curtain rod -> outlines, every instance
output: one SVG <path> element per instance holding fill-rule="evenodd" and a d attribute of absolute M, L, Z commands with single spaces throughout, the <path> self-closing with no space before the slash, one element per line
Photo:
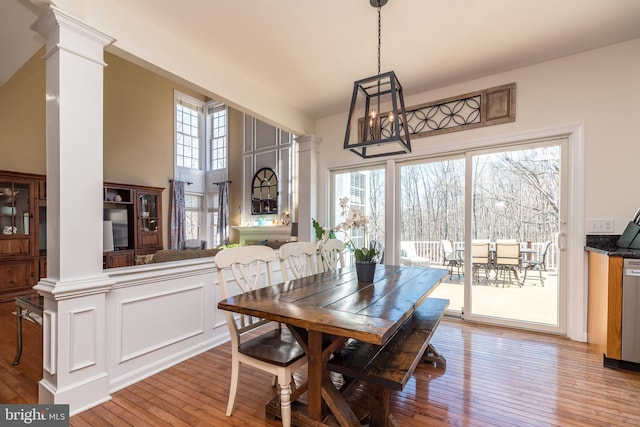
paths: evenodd
<path fill-rule="evenodd" d="M 190 182 L 185 182 L 186 185 L 191 185 L 194 183 Z M 172 179 L 168 181 L 171 183 L 175 182 L 178 180 L 174 180 Z"/>
<path fill-rule="evenodd" d="M 215 182 L 212 184 L 218 185 L 222 183 L 227 183 L 231 184 L 233 182 L 229 180 L 226 181 L 216 182 Z"/>

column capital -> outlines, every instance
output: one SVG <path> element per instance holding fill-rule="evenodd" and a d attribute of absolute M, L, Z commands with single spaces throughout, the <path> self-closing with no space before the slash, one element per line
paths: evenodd
<path fill-rule="evenodd" d="M 30 28 L 41 35 L 46 40 L 46 46 L 45 59 L 59 49 L 66 51 L 106 67 L 103 58 L 103 52 L 105 47 L 113 43 L 115 39 L 91 27 L 77 18 L 63 11 L 54 5 L 50 5 L 42 11 L 42 12 Z"/>
<path fill-rule="evenodd" d="M 310 133 L 309 135 L 303 135 L 295 138 L 295 139 L 299 146 L 298 150 L 299 152 L 308 151 L 313 149 L 313 151 L 319 151 L 319 144 L 324 140 Z"/>

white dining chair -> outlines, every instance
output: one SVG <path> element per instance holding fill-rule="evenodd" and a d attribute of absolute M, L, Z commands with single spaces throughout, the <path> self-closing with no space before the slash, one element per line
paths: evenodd
<path fill-rule="evenodd" d="M 322 266 L 322 271 L 332 271 L 345 266 L 344 251 L 345 247 L 345 243 L 338 239 L 328 239 L 321 248 L 319 252 L 320 259 L 318 264 Z"/>
<path fill-rule="evenodd" d="M 235 315 L 231 312 L 223 311 L 230 332 L 232 353 L 232 367 L 229 397 L 226 415 L 231 416 L 234 407 L 239 381 L 240 364 L 245 364 L 269 373 L 275 376 L 280 390 L 280 407 L 283 426 L 287 427 L 291 426 L 291 384 L 293 380 L 292 373 L 308 362 L 304 351 L 288 329 L 280 327 L 279 323 L 244 315 Z M 221 298 L 225 299 L 239 293 L 245 293 L 259 288 L 273 285 L 272 263 L 276 261 L 275 250 L 265 246 L 246 246 L 224 249 L 216 254 L 215 260 L 220 286 Z M 231 283 L 227 278 L 230 271 L 232 281 L 239 287 L 239 292 L 231 292 L 230 287 Z M 256 328 L 264 328 L 260 335 L 256 335 Z M 245 335 L 252 331 L 248 340 Z"/>
<path fill-rule="evenodd" d="M 278 250 L 283 280 L 286 281 L 290 280 L 288 271 L 290 271 L 294 278 L 299 278 L 318 273 L 318 251 L 316 245 L 310 242 L 292 242 L 283 244 Z"/>

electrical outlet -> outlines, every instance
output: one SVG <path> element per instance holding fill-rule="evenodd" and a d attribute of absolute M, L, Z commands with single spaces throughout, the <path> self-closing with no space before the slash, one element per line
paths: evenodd
<path fill-rule="evenodd" d="M 587 233 L 592 234 L 614 234 L 614 218 L 601 218 L 599 219 L 589 219 L 587 225 Z"/>

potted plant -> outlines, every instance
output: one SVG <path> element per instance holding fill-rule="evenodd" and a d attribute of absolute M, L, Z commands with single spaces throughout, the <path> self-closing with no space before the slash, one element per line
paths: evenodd
<path fill-rule="evenodd" d="M 342 232 L 345 236 L 347 247 L 353 251 L 355 260 L 357 274 L 359 282 L 372 283 L 374 277 L 376 265 L 378 260 L 379 251 L 373 242 L 368 239 L 368 227 L 370 223 L 370 219 L 361 213 L 359 209 L 354 207 L 349 206 L 349 198 L 345 197 L 340 199 L 341 217 L 345 219 L 333 228 L 322 228 L 315 219 L 313 225 L 319 240 L 318 246 L 321 247 L 328 239 L 335 238 L 336 233 Z M 364 239 L 365 245 L 361 247 L 356 247 L 349 233 L 354 230 L 362 229 L 364 233 Z"/>

